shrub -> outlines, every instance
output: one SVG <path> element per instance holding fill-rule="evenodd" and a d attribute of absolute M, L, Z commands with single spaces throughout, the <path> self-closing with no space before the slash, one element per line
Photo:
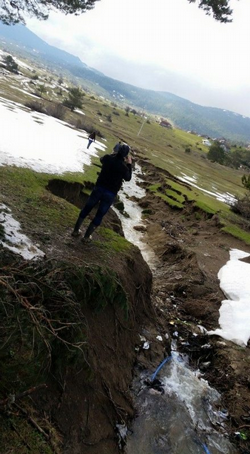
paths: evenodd
<path fill-rule="evenodd" d="M 220 143 L 216 142 L 210 147 L 208 154 L 207 155 L 207 156 L 209 160 L 213 162 L 217 162 L 221 164 L 223 164 L 225 159 L 225 153 L 224 149 L 220 146 Z"/>
<path fill-rule="evenodd" d="M 186 147 L 185 149 L 185 153 L 190 153 L 191 152 L 191 148 L 190 147 Z"/>
<path fill-rule="evenodd" d="M 34 101 L 30 101 L 26 103 L 25 102 L 25 106 L 31 109 L 32 110 L 42 113 L 47 113 L 46 109 L 43 103 L 41 102 Z"/>
<path fill-rule="evenodd" d="M 245 173 L 242 177 L 242 183 L 245 189 L 249 190 L 250 192 L 250 175 L 246 176 Z"/>
<path fill-rule="evenodd" d="M 240 215 L 244 218 L 246 219 L 250 219 L 250 193 L 247 193 L 245 197 L 241 199 L 237 199 L 235 203 L 231 206 L 231 210 L 235 213 Z"/>
<path fill-rule="evenodd" d="M 76 87 L 69 89 L 68 98 L 64 100 L 63 105 L 66 107 L 70 108 L 70 109 L 72 112 L 77 108 L 81 109 L 83 101 L 83 96 L 84 98 L 85 94 L 79 87 L 75 88 Z"/>
<path fill-rule="evenodd" d="M 50 104 L 47 108 L 47 114 L 58 119 L 63 120 L 65 117 L 66 111 L 65 107 L 61 104 L 57 103 L 53 104 Z"/>
<path fill-rule="evenodd" d="M 6 69 L 9 71 L 17 74 L 18 72 L 18 66 L 17 64 L 11 55 L 8 55 L 4 57 L 3 60 L 6 66 Z"/>
<path fill-rule="evenodd" d="M 104 136 L 101 131 L 97 129 L 91 124 L 86 121 L 81 119 L 78 119 L 75 121 L 72 120 L 71 122 L 77 129 L 81 129 L 85 131 L 89 134 L 90 134 L 93 132 L 95 132 L 98 137 L 104 138 Z"/>

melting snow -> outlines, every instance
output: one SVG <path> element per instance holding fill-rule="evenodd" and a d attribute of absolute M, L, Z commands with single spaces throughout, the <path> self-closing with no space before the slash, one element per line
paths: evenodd
<path fill-rule="evenodd" d="M 4 237 L 0 240 L 0 244 L 5 247 L 17 254 L 21 255 L 25 260 L 37 259 L 45 255 L 42 251 L 31 242 L 28 237 L 20 232 L 21 228 L 19 223 L 13 218 L 11 214 L 11 210 L 4 204 L 0 204 L 0 222 L 3 227 L 4 231 Z"/>
<path fill-rule="evenodd" d="M 130 216 L 127 217 L 120 213 L 117 209 L 113 207 L 113 209 L 121 220 L 122 226 L 124 232 L 125 238 L 133 244 L 140 248 L 143 257 L 146 262 L 150 265 L 156 264 L 156 258 L 152 250 L 149 249 L 147 244 L 143 240 L 143 234 L 139 232 L 134 229 L 135 226 L 142 225 L 142 213 L 143 209 L 139 206 L 137 202 L 129 199 L 131 197 L 136 197 L 138 200 L 146 195 L 145 189 L 139 186 L 139 183 L 143 181 L 139 176 L 142 173 L 141 168 L 138 164 L 135 164 L 135 170 L 132 177 L 131 181 L 123 183 L 123 189 L 119 192 L 119 198 L 124 204 L 124 211 Z"/>
<path fill-rule="evenodd" d="M 204 192 L 209 195 L 210 195 L 214 197 L 218 200 L 230 205 L 234 204 L 236 200 L 234 195 L 233 195 L 228 192 L 224 193 L 216 192 L 209 191 L 195 184 L 197 180 L 197 177 L 190 177 L 186 175 L 182 172 L 183 176 L 181 177 L 176 177 L 181 181 L 189 183 L 192 186 Z"/>
<path fill-rule="evenodd" d="M 232 341 L 241 346 L 246 346 L 250 337 L 250 264 L 240 261 L 240 259 L 250 256 L 250 254 L 233 248 L 230 252 L 230 260 L 219 270 L 218 277 L 220 280 L 220 286 L 225 295 L 228 299 L 222 301 L 222 305 L 219 312 L 220 312 L 219 322 L 220 328 L 213 331 L 209 331 L 208 334 L 215 334 Z"/>
<path fill-rule="evenodd" d="M 0 148 L 0 165 L 15 165 L 21 167 L 28 167 L 38 172 L 52 173 L 77 172 L 83 172 L 83 166 L 91 164 L 91 156 L 97 156 L 97 149 L 105 150 L 106 146 L 96 140 L 87 151 L 88 136 L 85 131 L 76 130 L 66 123 L 41 113 L 24 110 L 22 106 L 17 103 L 0 98 L 1 135 Z"/>

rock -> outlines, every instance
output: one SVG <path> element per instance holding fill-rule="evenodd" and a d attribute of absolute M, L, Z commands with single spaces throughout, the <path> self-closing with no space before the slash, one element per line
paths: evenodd
<path fill-rule="evenodd" d="M 137 225 L 133 227 L 134 229 L 134 230 L 142 232 L 146 232 L 146 230 L 147 230 L 145 226 L 141 225 Z"/>

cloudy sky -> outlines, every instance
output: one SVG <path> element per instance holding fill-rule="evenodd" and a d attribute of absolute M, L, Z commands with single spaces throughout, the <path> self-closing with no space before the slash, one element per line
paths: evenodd
<path fill-rule="evenodd" d="M 94 9 L 80 16 L 67 16 L 57 13 L 51 13 L 49 20 L 44 22 L 33 19 L 27 19 L 27 26 L 35 33 L 49 43 L 76 55 L 85 63 L 114 78 L 145 88 L 170 92 L 202 105 L 225 108 L 250 117 L 250 29 L 249 25 L 250 11 L 250 0 L 231 0 L 231 6 L 234 10 L 232 24 L 222 24 L 209 17 L 194 4 L 189 4 L 188 0 L 102 0 L 97 2 Z"/>

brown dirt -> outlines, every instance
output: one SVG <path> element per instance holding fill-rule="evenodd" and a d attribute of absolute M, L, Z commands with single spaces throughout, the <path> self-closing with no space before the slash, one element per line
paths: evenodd
<path fill-rule="evenodd" d="M 138 334 L 148 318 L 153 319 L 155 315 L 150 302 L 150 295 L 152 278 L 148 267 L 141 257 L 138 249 L 132 247 L 128 254 L 116 255 L 103 251 L 93 242 L 89 244 L 82 244 L 80 239 L 72 239 L 69 235 L 56 251 L 48 247 L 47 258 L 56 253 L 57 258 L 80 265 L 84 264 L 101 265 L 116 272 L 128 296 L 129 302 L 129 318 L 125 316 L 124 309 L 110 305 L 103 310 L 96 313 L 90 308 L 86 308 L 84 313 L 87 323 L 88 360 L 91 372 L 82 370 L 78 373 L 69 367 L 61 385 L 51 380 L 47 393 L 41 392 L 37 404 L 48 414 L 58 429 L 63 438 L 62 453 L 67 454 L 115 454 L 119 453 L 118 444 L 118 435 L 116 431 L 116 424 L 126 424 L 134 415 L 132 397 L 129 389 L 133 375 L 133 368 L 136 358 L 135 346 L 139 343 Z M 105 225 L 114 225 L 114 215 L 110 212 L 105 220 Z M 97 231 L 93 240 L 103 240 Z"/>
<path fill-rule="evenodd" d="M 221 393 L 221 408 L 225 408 L 229 411 L 228 430 L 231 439 L 239 453 L 250 454 L 250 432 L 248 432 L 250 420 L 250 370 L 249 347 L 242 348 L 217 336 L 203 335 L 197 325 L 202 325 L 208 330 L 218 327 L 219 309 L 224 296 L 220 289 L 217 274 L 219 270 L 229 259 L 229 249 L 234 248 L 243 249 L 250 253 L 250 248 L 238 240 L 220 231 L 220 225 L 217 215 L 210 219 L 202 212 L 199 221 L 191 204 L 184 211 L 173 210 L 163 201 L 148 193 L 146 197 L 140 201 L 141 205 L 152 210 L 152 214 L 147 216 L 145 239 L 156 255 L 157 263 L 153 272 L 153 286 L 152 297 L 155 313 L 151 322 L 148 311 L 138 324 L 133 326 L 127 338 L 123 331 L 121 342 L 115 341 L 115 333 L 111 339 L 109 333 L 115 330 L 114 315 L 109 313 L 103 314 L 99 324 L 95 318 L 91 323 L 91 343 L 93 344 L 94 370 L 99 371 L 95 378 L 94 383 L 85 387 L 85 400 L 76 405 L 75 400 L 79 393 L 79 382 L 76 378 L 68 380 L 68 392 L 65 396 L 63 411 L 56 411 L 54 416 L 67 439 L 69 448 L 64 449 L 67 454 L 74 446 L 74 453 L 81 452 L 82 444 L 86 453 L 117 453 L 117 440 L 114 436 L 115 422 L 128 422 L 133 415 L 133 404 L 128 389 L 132 379 L 131 365 L 135 359 L 134 347 L 137 334 L 145 335 L 151 345 L 150 350 L 143 350 L 140 343 L 136 363 L 139 369 L 154 369 L 170 351 L 170 342 L 166 340 L 162 343 L 156 342 L 156 335 L 161 334 L 178 332 L 177 344 L 179 350 L 188 354 L 194 368 L 199 368 L 206 380 Z M 137 273 L 137 285 L 144 287 L 148 274 L 141 270 L 141 260 L 137 257 L 127 270 L 116 261 L 112 263 L 119 272 L 126 286 Z M 161 181 L 160 173 L 145 162 L 145 186 Z M 88 260 L 100 260 L 99 252 L 91 248 L 85 250 Z M 105 222 L 120 230 L 111 212 Z M 244 430 L 249 439 L 245 442 L 235 435 L 235 432 Z M 79 426 L 76 409 L 84 429 L 85 438 L 79 436 Z M 75 421 L 74 429 L 65 418 L 65 413 L 70 415 L 70 420 Z M 86 415 L 92 407 L 93 411 L 86 424 Z M 126 355 L 128 359 L 120 366 L 120 358 Z M 69 411 L 69 401 L 73 404 L 72 415 Z M 97 342 L 100 331 L 103 339 Z M 210 348 L 204 348 L 208 343 Z"/>
<path fill-rule="evenodd" d="M 229 250 L 234 247 L 250 253 L 250 248 L 240 241 L 220 231 L 217 215 L 208 220 L 203 213 L 199 222 L 191 205 L 183 211 L 173 210 L 162 200 L 149 193 L 141 202 L 143 207 L 147 207 L 152 210 L 153 214 L 147 216 L 147 231 L 146 240 L 150 247 L 154 250 L 159 261 L 155 267 L 153 279 L 153 301 L 158 315 L 166 329 L 171 333 L 178 331 L 177 345 L 179 350 L 188 354 L 194 367 L 200 369 L 206 380 L 222 394 L 221 405 L 229 411 L 228 426 L 231 441 L 235 444 L 239 453 L 250 454 L 250 366 L 249 345 L 244 348 L 216 336 L 209 336 L 202 334 L 197 325 L 203 325 L 207 330 L 217 328 L 221 301 L 225 298 L 219 286 L 217 275 L 218 271 L 229 259 Z M 147 183 L 154 184 L 162 180 L 147 162 L 145 166 Z M 244 441 L 234 434 L 238 431 L 244 431 L 248 439 Z M 202 348 L 209 343 L 210 348 Z M 199 334 L 193 337 L 193 333 Z"/>
<path fill-rule="evenodd" d="M 221 406 L 229 411 L 228 430 L 232 441 L 240 454 L 250 454 L 250 392 L 250 370 L 249 347 L 243 348 L 215 336 L 209 337 L 201 333 L 197 325 L 203 325 L 207 330 L 218 327 L 218 313 L 223 296 L 217 277 L 218 270 L 228 261 L 230 248 L 243 249 L 250 253 L 250 248 L 233 238 L 221 232 L 217 217 L 197 219 L 191 205 L 183 212 L 173 210 L 160 199 L 149 194 L 139 203 L 152 210 L 152 214 L 147 216 L 145 239 L 156 254 L 157 262 L 153 274 L 153 289 L 151 294 L 152 275 L 136 247 L 124 255 L 114 254 L 100 249 L 94 242 L 83 245 L 79 239 L 72 239 L 69 230 L 63 238 L 59 235 L 48 238 L 36 236 L 46 253 L 46 259 L 55 259 L 82 265 L 101 265 L 117 272 L 129 298 L 129 318 L 125 318 L 123 309 L 110 306 L 97 313 L 88 308 L 85 313 L 88 329 L 88 360 L 91 372 L 82 370 L 77 373 L 69 366 L 61 381 L 50 378 L 47 391 L 41 390 L 33 397 L 40 418 L 51 421 L 61 437 L 62 441 L 60 452 L 64 454 L 119 454 L 118 437 L 115 429 L 117 424 L 128 424 L 134 416 L 133 400 L 130 388 L 135 368 L 153 370 L 170 351 L 170 341 L 158 342 L 155 335 L 178 332 L 177 344 L 179 350 L 188 354 L 194 367 L 199 368 L 208 382 L 222 394 Z M 50 189 L 55 195 L 66 198 L 80 208 L 83 203 L 80 185 L 66 187 L 64 183 L 51 182 Z M 162 181 L 159 172 L 144 162 L 146 184 Z M 121 226 L 115 215 L 110 210 L 103 223 L 121 233 Z M 142 350 L 139 334 L 146 336 L 151 343 L 150 350 Z M 249 440 L 244 441 L 234 435 L 238 430 L 245 430 Z M 104 241 L 97 230 L 94 234 L 94 239 Z M 202 348 L 209 343 L 210 348 Z M 25 218 L 22 223 L 25 230 Z"/>

